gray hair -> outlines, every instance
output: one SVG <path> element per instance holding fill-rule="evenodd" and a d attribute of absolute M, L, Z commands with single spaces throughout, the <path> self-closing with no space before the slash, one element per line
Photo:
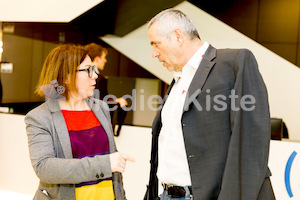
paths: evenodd
<path fill-rule="evenodd" d="M 167 9 L 162 11 L 155 16 L 149 21 L 148 26 L 148 30 L 155 22 L 158 34 L 163 35 L 168 38 L 170 39 L 173 31 L 177 28 L 178 28 L 190 37 L 190 39 L 199 38 L 200 40 L 200 37 L 196 28 L 192 21 L 182 12 L 178 10 L 174 9 L 170 8 L 172 9 Z"/>

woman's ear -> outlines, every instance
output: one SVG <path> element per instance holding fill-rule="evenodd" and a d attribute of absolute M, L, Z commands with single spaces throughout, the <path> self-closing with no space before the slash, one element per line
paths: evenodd
<path fill-rule="evenodd" d="M 67 77 L 66 81 L 65 79 L 65 83 L 66 85 L 70 84 L 71 80 L 70 74 L 68 74 Z"/>

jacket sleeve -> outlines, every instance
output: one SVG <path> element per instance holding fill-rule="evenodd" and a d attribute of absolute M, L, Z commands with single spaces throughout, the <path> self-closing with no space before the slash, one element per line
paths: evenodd
<path fill-rule="evenodd" d="M 55 128 L 51 122 L 52 117 L 50 113 L 45 112 L 46 107 L 42 109 L 36 109 L 28 113 L 25 118 L 26 128 L 28 139 L 29 150 L 31 162 L 36 174 L 42 182 L 50 184 L 74 184 L 82 182 L 90 181 L 112 177 L 112 174 L 110 164 L 109 155 L 97 155 L 94 157 L 85 157 L 81 159 L 65 158 L 61 150 L 60 143 L 55 132 Z"/>
<path fill-rule="evenodd" d="M 231 125 L 231 136 L 226 164 L 223 176 L 221 191 L 218 199 L 221 200 L 252 200 L 257 199 L 260 190 L 264 180 L 268 173 L 268 169 L 267 165 L 268 161 L 270 136 L 270 120 L 268 98 L 266 88 L 262 78 L 259 72 L 257 63 L 252 53 L 248 50 L 240 50 L 235 60 L 234 70 L 236 79 L 233 92 L 234 92 L 235 98 L 231 97 L 231 109 L 230 113 Z"/>

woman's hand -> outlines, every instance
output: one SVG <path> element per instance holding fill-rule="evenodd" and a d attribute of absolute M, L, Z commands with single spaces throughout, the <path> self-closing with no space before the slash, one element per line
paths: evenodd
<path fill-rule="evenodd" d="M 120 153 L 121 152 L 117 152 L 110 154 L 110 160 L 111 168 L 112 172 L 118 172 L 123 173 L 125 170 L 127 160 L 128 161 L 135 162 L 135 159 L 132 157 L 126 154 Z"/>

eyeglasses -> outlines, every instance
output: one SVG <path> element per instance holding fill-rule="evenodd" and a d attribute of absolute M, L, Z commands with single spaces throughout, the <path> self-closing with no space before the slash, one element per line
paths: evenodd
<path fill-rule="evenodd" d="M 75 71 L 87 71 L 88 73 L 88 75 L 91 79 L 94 71 L 98 76 L 99 72 L 96 66 L 94 65 L 87 65 L 90 67 L 86 69 L 79 69 Z"/>

